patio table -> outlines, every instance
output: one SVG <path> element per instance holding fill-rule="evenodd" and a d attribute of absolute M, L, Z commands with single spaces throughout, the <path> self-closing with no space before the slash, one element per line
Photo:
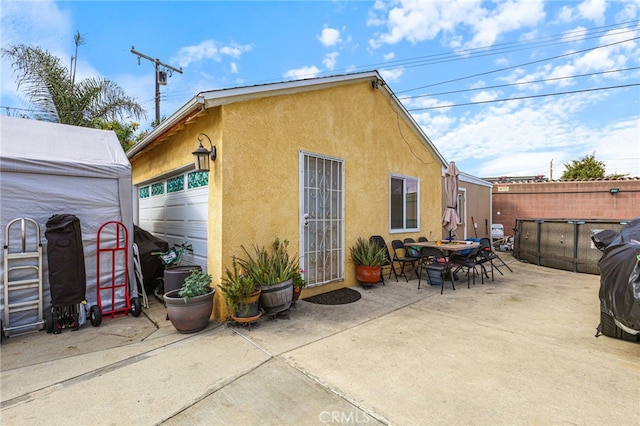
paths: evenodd
<path fill-rule="evenodd" d="M 405 245 L 419 251 L 423 247 L 431 247 L 440 249 L 447 258 L 448 263 L 453 253 L 459 253 L 466 250 L 472 250 L 480 247 L 480 243 L 475 241 L 455 240 L 450 241 L 444 240 L 439 246 L 436 241 L 405 243 Z M 454 271 L 455 276 L 461 268 L 459 265 Z M 416 275 L 418 275 L 418 271 L 416 271 Z M 484 272 L 484 267 L 481 266 Z M 421 262 L 425 260 L 422 258 Z"/>
<path fill-rule="evenodd" d="M 439 245 L 434 241 L 425 242 L 405 243 L 405 245 L 415 249 L 419 251 L 421 247 L 434 247 L 440 249 L 450 255 L 451 253 L 456 252 L 460 252 L 465 250 L 478 248 L 481 244 L 479 242 L 467 241 L 455 240 L 449 241 L 444 241 Z"/>
<path fill-rule="evenodd" d="M 444 240 L 439 244 L 435 241 L 431 241 L 411 243 L 405 243 L 405 246 L 420 251 L 424 247 L 430 247 L 439 249 L 445 257 L 444 263 L 448 264 L 452 271 L 450 279 L 454 279 L 454 276 L 462 267 L 450 261 L 452 253 L 460 253 L 465 250 L 473 250 L 479 248 L 481 243 L 473 241 L 462 241 L 456 240 L 448 241 Z M 418 288 L 420 288 L 420 280 L 422 277 L 422 267 L 429 261 L 421 256 L 420 265 L 420 271 L 416 270 L 416 274 L 418 277 Z M 444 289 L 444 282 L 446 278 L 443 275 L 440 290 L 440 295 Z M 452 282 L 453 289 L 455 290 L 455 286 Z"/>

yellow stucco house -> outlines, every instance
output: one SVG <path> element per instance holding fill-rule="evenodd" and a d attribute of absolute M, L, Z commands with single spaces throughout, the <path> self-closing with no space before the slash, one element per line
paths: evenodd
<path fill-rule="evenodd" d="M 212 276 L 216 286 L 233 256 L 242 254 L 241 246 L 269 246 L 276 237 L 290 241 L 290 252 L 299 254 L 307 285 L 302 297 L 356 284 L 354 266 L 350 259 L 349 248 L 358 238 L 378 234 L 386 239 L 438 235 L 442 232 L 442 176 L 446 161 L 399 101 L 377 71 L 201 92 L 163 122 L 127 153 L 132 166 L 132 179 L 136 189 L 135 223 L 173 244 L 188 241 L 195 249 L 190 261 L 201 264 Z M 211 150 L 207 137 L 216 148 L 217 156 L 209 172 L 195 172 L 192 152 L 198 148 L 198 138 Z M 220 292 L 216 292 L 214 318 L 223 319 L 225 314 Z"/>

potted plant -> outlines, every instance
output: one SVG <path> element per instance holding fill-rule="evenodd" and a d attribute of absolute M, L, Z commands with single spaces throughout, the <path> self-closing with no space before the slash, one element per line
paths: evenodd
<path fill-rule="evenodd" d="M 226 268 L 225 275 L 221 280 L 220 289 L 224 298 L 229 316 L 237 322 L 248 322 L 257 320 L 261 315 L 259 308 L 259 297 L 261 290 L 256 284 L 252 276 L 247 275 L 238 265 L 238 260 L 234 257 L 232 270 Z"/>
<path fill-rule="evenodd" d="M 273 314 L 287 310 L 291 304 L 293 293 L 293 278 L 300 273 L 299 262 L 297 255 L 289 256 L 287 249 L 289 240 L 280 241 L 277 237 L 270 251 L 263 247 L 255 246 L 253 254 L 248 251 L 244 246 L 242 247 L 247 257 L 246 259 L 237 259 L 247 274 L 252 277 L 255 283 L 261 287 L 260 304 L 267 314 Z"/>
<path fill-rule="evenodd" d="M 302 275 L 304 271 L 300 269 L 293 277 L 293 284 L 292 305 L 298 300 L 302 290 L 307 284 Z"/>
<path fill-rule="evenodd" d="M 175 289 L 168 292 L 163 295 L 163 299 L 165 303 L 169 319 L 178 332 L 183 333 L 191 333 L 199 331 L 206 327 L 210 319 L 213 309 L 213 297 L 216 290 L 210 286 L 211 280 L 211 275 L 205 273 L 195 268 L 191 273 L 184 281 L 180 289 Z"/>
<path fill-rule="evenodd" d="M 381 269 L 386 259 L 386 251 L 375 243 L 361 237 L 359 237 L 354 246 L 350 247 L 351 258 L 356 266 L 356 275 L 357 281 L 364 285 L 372 285 L 381 281 Z"/>

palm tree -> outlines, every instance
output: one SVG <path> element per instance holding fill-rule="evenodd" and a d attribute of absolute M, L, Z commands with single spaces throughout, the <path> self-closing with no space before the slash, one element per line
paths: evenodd
<path fill-rule="evenodd" d="M 2 56 L 11 58 L 19 90 L 23 90 L 29 101 L 36 109 L 33 114 L 36 119 L 85 127 L 94 127 L 94 121 L 111 121 L 132 118 L 140 119 L 146 116 L 144 109 L 131 97 L 127 96 L 117 84 L 105 78 L 88 78 L 74 83 L 75 72 L 63 66 L 61 60 L 41 48 L 21 44 L 2 49 Z M 76 39 L 76 48 L 81 42 Z"/>

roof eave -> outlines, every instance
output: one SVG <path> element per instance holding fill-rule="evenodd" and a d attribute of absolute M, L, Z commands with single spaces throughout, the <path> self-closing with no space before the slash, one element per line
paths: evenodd
<path fill-rule="evenodd" d="M 198 112 L 205 108 L 204 103 L 204 98 L 199 95 L 196 95 L 167 119 L 163 121 L 156 127 L 141 141 L 130 149 L 126 154 L 128 158 L 131 158 L 143 150 L 147 145 L 156 140 L 161 135 L 179 123 L 187 118 L 195 112 Z"/>
<path fill-rule="evenodd" d="M 310 87 L 319 88 L 331 86 L 342 83 L 371 80 L 372 84 L 376 81 L 381 81 L 374 86 L 383 91 L 412 128 L 423 140 L 424 144 L 441 163 L 445 169 L 448 164 L 444 158 L 426 134 L 384 81 L 376 70 L 357 73 L 290 81 L 201 92 L 159 125 L 140 142 L 127 152 L 127 157 L 132 158 L 163 134 L 186 119 L 195 112 L 231 103 L 264 97 L 272 96 L 276 93 L 281 94 L 295 93 Z"/>

